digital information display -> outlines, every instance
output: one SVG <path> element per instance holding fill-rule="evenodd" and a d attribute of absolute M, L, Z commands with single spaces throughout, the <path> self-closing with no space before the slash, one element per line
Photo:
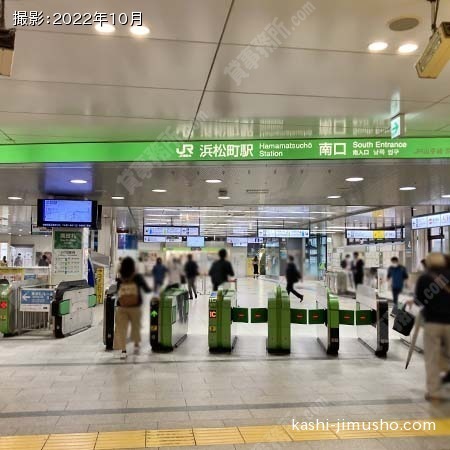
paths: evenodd
<path fill-rule="evenodd" d="M 263 238 L 309 238 L 310 234 L 310 231 L 305 229 L 258 229 L 258 237 Z"/>
<path fill-rule="evenodd" d="M 144 236 L 199 236 L 199 227 L 188 227 L 154 226 L 144 226 Z"/>
<path fill-rule="evenodd" d="M 435 228 L 437 227 L 450 226 L 450 212 L 440 213 L 431 215 L 415 217 L 412 218 L 412 230 L 420 229 Z"/>
<path fill-rule="evenodd" d="M 166 237 L 162 236 L 144 236 L 144 243 L 165 243 L 166 241 Z"/>
<path fill-rule="evenodd" d="M 393 239 L 397 239 L 397 234 L 396 230 L 346 230 L 346 235 L 347 239 L 355 239 L 372 240 Z"/>
<path fill-rule="evenodd" d="M 233 246 L 234 247 L 246 247 L 248 243 L 249 244 L 262 244 L 263 242 L 263 238 L 255 237 L 245 238 L 247 237 L 227 237 L 227 244 L 229 244 Z"/>
<path fill-rule="evenodd" d="M 88 200 L 45 199 L 38 201 L 38 225 L 48 227 L 95 227 L 97 218 L 97 202 Z"/>
<path fill-rule="evenodd" d="M 204 247 L 205 241 L 203 236 L 191 237 L 193 236 L 188 236 L 187 241 L 187 247 L 195 247 L 199 248 L 200 247 Z"/>

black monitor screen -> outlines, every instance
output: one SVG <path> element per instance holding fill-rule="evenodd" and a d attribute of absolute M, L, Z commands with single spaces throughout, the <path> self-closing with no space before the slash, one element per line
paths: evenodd
<path fill-rule="evenodd" d="M 40 199 L 38 202 L 38 226 L 49 227 L 70 227 L 83 228 L 81 227 L 93 228 L 97 228 L 97 216 L 98 210 L 96 201 L 86 200 L 51 199 Z"/>

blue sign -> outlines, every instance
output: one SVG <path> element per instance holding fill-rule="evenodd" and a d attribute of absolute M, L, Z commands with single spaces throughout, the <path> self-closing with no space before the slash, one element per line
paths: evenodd
<path fill-rule="evenodd" d="M 49 289 L 32 288 L 28 289 L 21 289 L 21 298 L 20 311 L 48 312 L 50 309 L 50 304 L 53 299 L 54 295 L 54 289 Z"/>
<path fill-rule="evenodd" d="M 25 274 L 24 276 L 24 280 L 31 279 L 35 279 L 37 278 L 37 274 Z"/>

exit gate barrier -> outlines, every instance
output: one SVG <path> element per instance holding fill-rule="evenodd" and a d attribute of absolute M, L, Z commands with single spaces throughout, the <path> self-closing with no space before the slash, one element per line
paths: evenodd
<path fill-rule="evenodd" d="M 378 356 L 386 356 L 388 348 L 388 325 L 387 302 L 377 299 L 374 293 L 360 292 L 358 296 L 355 310 L 340 310 L 338 297 L 334 295 L 324 286 L 318 289 L 315 309 L 290 309 L 290 301 L 287 292 L 278 286 L 268 299 L 268 308 L 250 308 L 250 323 L 268 323 L 267 352 L 277 354 L 289 354 L 291 347 L 291 324 L 310 325 L 316 325 L 318 340 L 328 355 L 338 355 L 340 343 L 339 330 L 340 325 L 358 325 L 358 338 Z M 211 293 L 209 300 L 209 314 L 208 343 L 210 352 L 230 352 L 234 347 L 237 339 L 235 327 L 236 322 L 249 323 L 249 309 L 237 307 L 235 290 L 219 290 Z"/>

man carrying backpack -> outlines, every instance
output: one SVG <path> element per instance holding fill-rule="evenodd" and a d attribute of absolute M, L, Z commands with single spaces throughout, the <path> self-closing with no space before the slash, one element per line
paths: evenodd
<path fill-rule="evenodd" d="M 120 276 L 117 282 L 118 299 L 117 304 L 115 323 L 114 341 L 113 348 L 121 351 L 121 359 L 127 358 L 126 346 L 128 326 L 131 322 L 131 338 L 134 343 L 134 351 L 136 355 L 139 351 L 139 347 L 141 340 L 141 319 L 142 313 L 141 309 L 142 303 L 142 296 L 141 291 L 148 293 L 151 291 L 142 275 L 136 272 L 134 259 L 127 257 L 123 259 L 119 272 Z"/>

